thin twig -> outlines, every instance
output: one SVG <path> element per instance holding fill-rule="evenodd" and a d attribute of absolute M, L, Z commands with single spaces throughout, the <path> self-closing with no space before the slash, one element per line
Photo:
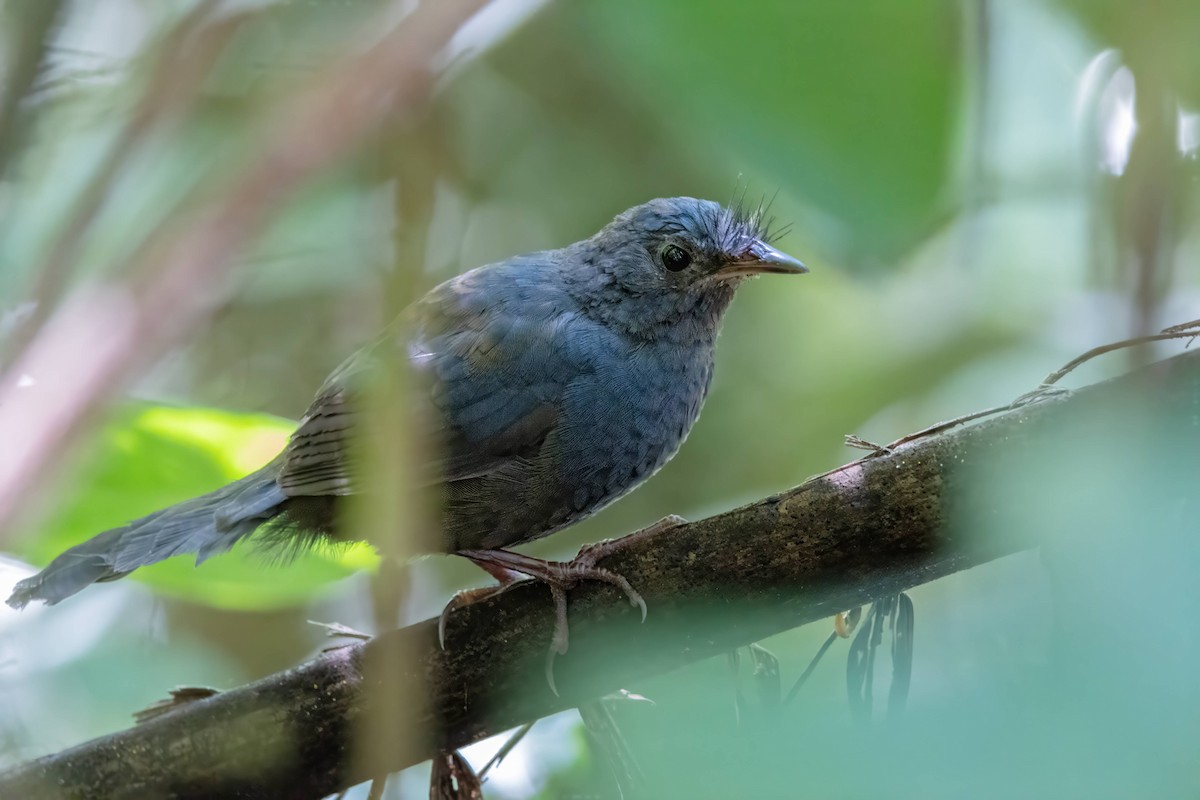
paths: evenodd
<path fill-rule="evenodd" d="M 1098 356 L 1118 350 L 1158 341 L 1192 338 L 1196 337 L 1200 332 L 1193 329 L 1197 322 L 1185 324 L 1185 329 L 1177 329 L 1181 326 L 1173 326 L 1157 334 L 1135 337 L 1096 347 L 1075 358 L 1059 369 L 1051 373 L 1042 382 L 1043 386 L 1052 386 L 1075 369 Z"/>
<path fill-rule="evenodd" d="M 952 419 L 940 422 L 904 436 L 880 448 L 867 457 L 871 457 L 892 452 L 899 447 L 917 440 L 938 434 L 967 423 L 1011 410 L 1014 406 L 1010 403 L 1002 406 L 998 406 L 960 416 Z"/>
<path fill-rule="evenodd" d="M 529 732 L 536 722 L 528 722 L 519 727 L 515 733 L 510 737 L 484 766 L 478 773 L 478 776 L 482 782 L 486 777 L 491 768 L 498 766 L 503 760 L 520 742 Z"/>
<path fill-rule="evenodd" d="M 906 435 L 886 445 L 877 445 L 851 433 L 845 437 L 847 446 L 873 451 L 862 458 L 816 476 L 820 478 L 827 477 L 870 459 L 890 454 L 900 447 L 950 430 L 967 423 L 1013 410 L 1064 392 L 1053 388 L 1060 380 L 1083 364 L 1103 354 L 1158 341 L 1200 338 L 1200 319 L 1189 322 L 1173 325 L 1156 334 L 1125 339 L 1096 347 L 1078 356 L 1048 375 L 1036 389 L 1020 396 L 1010 403 L 974 412 L 940 422 Z"/>
<path fill-rule="evenodd" d="M 838 637 L 837 631 L 830 633 L 810 662 L 807 667 L 790 689 L 783 701 L 782 706 L 786 707 L 794 698 L 813 673 L 820 662 L 833 643 Z"/>
<path fill-rule="evenodd" d="M 1200 336 L 1200 319 L 1174 325 L 1164 328 L 1162 333 L 1172 333 L 1190 331 L 1194 334 Z"/>

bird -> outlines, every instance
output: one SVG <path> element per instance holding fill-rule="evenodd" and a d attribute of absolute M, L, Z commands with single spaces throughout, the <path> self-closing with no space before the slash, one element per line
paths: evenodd
<path fill-rule="evenodd" d="M 699 415 L 713 378 L 714 350 L 721 324 L 739 285 L 755 275 L 807 273 L 802 262 L 775 249 L 762 203 L 755 208 L 686 197 L 653 199 L 619 214 L 595 235 L 559 249 L 530 253 L 476 268 L 438 285 L 408 308 L 374 340 L 343 363 L 326 380 L 281 453 L 264 467 L 224 487 L 106 531 L 62 553 L 38 574 L 17 583 L 6 603 L 19 609 L 34 601 L 55 604 L 96 582 L 112 581 L 168 557 L 193 553 L 197 564 L 248 539 L 267 549 L 299 550 L 356 538 L 337 524 L 337 509 L 347 496 L 362 492 L 364 481 L 352 441 L 365 417 L 364 386 L 380 365 L 400 363 L 410 370 L 415 420 L 439 447 L 415 470 L 416 480 L 441 492 L 440 529 L 435 546 L 475 562 L 506 584 L 520 574 L 549 583 L 559 612 L 550 653 L 566 651 L 566 590 L 582 579 L 616 584 L 645 615 L 645 603 L 623 577 L 595 565 L 606 545 L 591 546 L 570 562 L 542 561 L 507 549 L 555 533 L 596 513 L 647 480 L 677 452 Z M 439 629 L 444 644 L 446 614 L 481 594 L 463 593 L 448 605 Z"/>

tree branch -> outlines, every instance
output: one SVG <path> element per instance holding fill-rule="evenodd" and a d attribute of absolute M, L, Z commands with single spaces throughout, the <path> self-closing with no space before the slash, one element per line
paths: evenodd
<path fill-rule="evenodd" d="M 424 740 L 408 736 L 387 752 L 387 769 L 396 770 L 523 723 L 585 702 L 617 688 L 1039 543 L 1016 533 L 999 538 L 964 520 L 1007 519 L 1022 502 L 979 476 L 1037 451 L 1068 423 L 1097 442 L 1137 420 L 1196 415 L 1200 404 L 1200 353 L 1188 353 L 1067 396 L 1055 396 L 980 424 L 865 458 L 779 494 L 726 513 L 649 536 L 633 537 L 603 565 L 623 574 L 641 591 L 651 611 L 645 624 L 617 591 L 606 585 L 584 584 L 571 592 L 571 651 L 555 662 L 559 698 L 548 689 L 542 671 L 554 615 L 547 588 L 529 583 L 458 611 L 449 620 L 446 651 L 439 649 L 434 619 L 383 635 L 368 643 L 338 648 L 294 669 L 171 711 L 138 726 L 17 767 L 0 776 L 0 796 L 30 798 L 167 796 L 184 797 L 318 798 L 374 776 L 354 756 L 353 735 L 373 697 L 372 658 L 402 655 L 390 690 L 415 701 L 391 710 L 407 729 L 429 734 Z M 1179 426 L 1179 447 L 1196 448 L 1197 427 Z"/>

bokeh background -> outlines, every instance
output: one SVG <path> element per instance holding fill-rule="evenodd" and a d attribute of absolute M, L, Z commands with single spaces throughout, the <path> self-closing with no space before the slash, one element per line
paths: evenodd
<path fill-rule="evenodd" d="M 883 442 L 947 417 L 1010 401 L 1069 358 L 1095 345 L 1200 317 L 1200 227 L 1194 222 L 1200 171 L 1200 6 L 1193 1 L 1025 0 L 686 3 L 667 0 L 495 0 L 450 42 L 422 114 L 385 127 L 287 200 L 228 280 L 204 287 L 216 304 L 204 326 L 147 367 L 62 464 L 56 481 L 5 538 L 0 591 L 75 540 L 247 472 L 273 456 L 326 374 L 375 331 L 407 296 L 472 266 L 585 238 L 626 207 L 660 195 L 767 198 L 789 231 L 777 244 L 812 267 L 805 279 L 755 281 L 741 291 L 721 336 L 715 383 L 702 418 L 678 457 L 638 492 L 584 524 L 525 549 L 540 556 L 567 557 L 582 543 L 627 532 L 672 513 L 695 519 L 781 490 L 858 455 L 842 444 L 845 433 Z M 1139 446 L 1153 460 L 1157 443 L 1117 437 L 1079 466 L 1049 442 L 1046 457 L 1026 467 L 1075 488 L 1073 509 L 1124 494 L 1128 513 L 1054 517 L 1068 533 L 1057 547 L 1011 557 L 912 590 L 918 632 L 908 710 L 856 725 L 846 708 L 845 642 L 838 641 L 793 703 L 783 709 L 757 702 L 746 657 L 736 678 L 721 658 L 627 688 L 654 701 L 624 703 L 615 712 L 654 796 L 1115 796 L 1193 797 L 1199 792 L 1196 593 L 1192 472 L 1175 484 L 1140 487 L 1123 469 Z M 186 205 L 271 148 L 250 134 L 265 108 L 408 14 L 412 2 L 214 2 L 111 1 L 4 4 L 5 100 L 0 140 L 0 350 L 11 360 L 73 289 L 134 280 L 125 265 L 159 226 L 187 224 Z M 0 610 L 0 767 L 116 730 L 177 684 L 233 687 L 308 658 L 328 642 L 309 618 L 370 630 L 372 553 L 365 547 L 271 569 L 235 553 L 194 570 L 185 559 L 88 592 L 54 609 Z M 615 796 L 615 789 L 573 711 L 542 721 L 486 783 L 488 797 Z M 408 570 L 403 616 L 412 622 L 436 614 L 455 589 L 484 583 L 482 572 L 457 558 L 427 557 Z M 763 642 L 778 658 L 785 691 L 831 628 L 819 623 Z M 1071 377 L 1077 386 L 1155 358 L 1147 349 L 1113 355 Z M 427 765 L 391 781 L 388 797 L 422 796 Z M 1027 524 L 1041 524 L 1062 495 L 1029 491 Z M 477 767 L 500 745 L 495 739 L 467 750 Z M 199 79 L 182 62 L 197 49 L 207 54 Z M 751 713 L 734 714 L 735 686 L 750 694 Z M 70 226 L 86 203 L 95 207 L 81 234 Z M 1152 495 L 1174 513 L 1143 514 Z M 26 93 L 12 95 L 34 64 Z"/>

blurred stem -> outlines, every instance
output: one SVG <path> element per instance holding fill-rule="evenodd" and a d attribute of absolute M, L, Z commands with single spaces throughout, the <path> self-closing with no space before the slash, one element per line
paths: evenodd
<path fill-rule="evenodd" d="M 357 499 L 367 515 L 358 529 L 365 531 L 380 553 L 380 567 L 371 580 L 372 613 L 375 631 L 393 630 L 403 619 L 408 586 L 408 563 L 416 553 L 437 550 L 437 544 L 420 541 L 423 533 L 440 529 L 433 515 L 426 512 L 430 504 L 422 491 L 412 489 L 422 484 L 414 472 L 417 465 L 430 461 L 423 455 L 429 443 L 422 441 L 411 414 L 402 357 L 380 365 L 383 379 L 370 398 L 367 424 L 360 444 L 369 457 L 364 472 L 373 488 Z M 411 152 L 425 152 L 421 147 L 395 147 L 403 156 L 390 159 L 395 195 L 395 267 L 387 273 L 378 311 L 384 320 L 393 318 L 417 298 L 434 198 L 434 180 L 426 158 L 411 158 Z M 406 700 L 395 677 L 410 669 L 416 654 L 389 647 L 367 662 L 368 678 L 378 686 L 379 703 L 367 709 L 354 746 L 365 770 L 386 775 L 387 752 L 401 740 L 417 735 L 389 710 Z M 422 126 L 430 115 L 421 114 L 402 121 L 402 131 Z M 381 791 L 385 778 L 373 782 Z"/>
<path fill-rule="evenodd" d="M 434 528 L 422 512 L 424 505 L 414 467 L 418 462 L 416 440 L 400 363 L 383 364 L 368 395 L 366 422 L 358 437 L 365 490 L 354 498 L 354 511 L 362 517 L 351 522 L 351 529 L 364 531 L 380 553 L 380 568 L 371 581 L 372 614 L 376 631 L 391 630 L 400 623 L 407 584 L 407 564 L 417 552 L 429 552 L 418 544 L 419 533 Z M 411 673 L 417 656 L 411 648 L 393 647 L 372 650 L 363 661 L 363 679 L 373 687 L 377 702 L 366 706 L 354 732 L 353 751 L 357 771 L 376 776 L 373 786 L 382 787 L 386 781 L 389 750 L 417 738 L 408 717 L 390 711 L 399 705 L 419 705 L 424 693 L 412 695 L 396 677 Z"/>
<path fill-rule="evenodd" d="M 986 226 L 982 218 L 982 210 L 991 197 L 988 163 L 991 143 L 990 128 L 992 93 L 991 62 L 992 13 L 989 0 L 973 0 L 962 5 L 961 18 L 965 77 L 961 91 L 963 109 L 960 145 L 960 177 L 963 205 L 963 222 L 957 248 L 957 262 L 972 271 L 980 263 L 977 254 L 986 249 Z"/>
<path fill-rule="evenodd" d="M 1126 169 L 1118 184 L 1117 226 L 1121 257 L 1131 274 L 1132 336 L 1148 336 L 1157 326 L 1158 309 L 1170 283 L 1165 270 L 1165 256 L 1172 251 L 1171 242 L 1174 227 L 1173 210 L 1178 201 L 1178 155 L 1176 151 L 1176 100 L 1153 56 L 1142 62 L 1130 64 L 1136 79 L 1135 107 L 1137 130 L 1132 142 Z M 1150 355 L 1142 351 L 1130 351 L 1132 366 L 1144 364 Z"/>
<path fill-rule="evenodd" d="M 581 704 L 578 708 L 578 712 L 594 746 L 615 781 L 621 798 L 635 798 L 644 795 L 645 777 L 611 710 L 602 699 Z"/>
<path fill-rule="evenodd" d="M 380 703 L 376 684 L 362 668 L 373 659 L 402 665 L 388 694 L 401 699 L 386 709 L 418 736 L 380 743 L 388 770 L 397 770 L 535 719 L 594 700 L 616 689 L 828 616 L 831 610 L 862 605 L 957 571 L 1042 544 L 1024 527 L 1005 537 L 967 520 L 1004 520 L 1023 498 L 980 478 L 979 468 L 1012 465 L 1015 470 L 1044 454 L 1045 441 L 1067 427 L 1083 442 L 1104 439 L 1115 421 L 1192 419 L 1200 392 L 1200 353 L 1187 353 L 1119 378 L 1016 410 L 985 423 L 916 442 L 893 454 L 860 460 L 785 492 L 711 518 L 677 526 L 657 535 L 632 537 L 601 563 L 632 581 L 651 607 L 645 624 L 614 588 L 588 581 L 571 591 L 571 650 L 555 663 L 559 697 L 545 685 L 542 667 L 555 616 L 545 586 L 529 581 L 455 612 L 449 623 L 446 650 L 440 648 L 434 619 L 328 653 L 296 669 L 184 706 L 139 726 L 18 767 L 0 776 L 0 797 L 45 798 L 84 796 L 97 799 L 136 796 L 319 798 L 371 777 L 347 746 L 368 708 Z M 1148 462 L 1123 501 L 1165 504 L 1160 487 L 1178 484 L 1179 462 L 1170 458 Z M 1200 452 L 1196 426 L 1182 426 L 1171 446 L 1188 455 Z M 388 662 L 389 649 L 416 657 Z M 1072 492 L 1078 474 L 1059 475 Z M 1137 487 L 1154 487 L 1147 499 L 1137 496 Z M 1079 461 L 1095 457 L 1082 447 Z"/>
<path fill-rule="evenodd" d="M 0 106 L 0 180 L 6 179 L 9 167 L 20 150 L 29 127 L 29 115 L 22 112 L 21 105 L 29 94 L 44 64 L 50 40 L 63 5 L 62 0 L 16 0 L 5 5 L 3 16 L 8 34 L 6 49 L 11 55 L 5 70 L 5 87 Z"/>

